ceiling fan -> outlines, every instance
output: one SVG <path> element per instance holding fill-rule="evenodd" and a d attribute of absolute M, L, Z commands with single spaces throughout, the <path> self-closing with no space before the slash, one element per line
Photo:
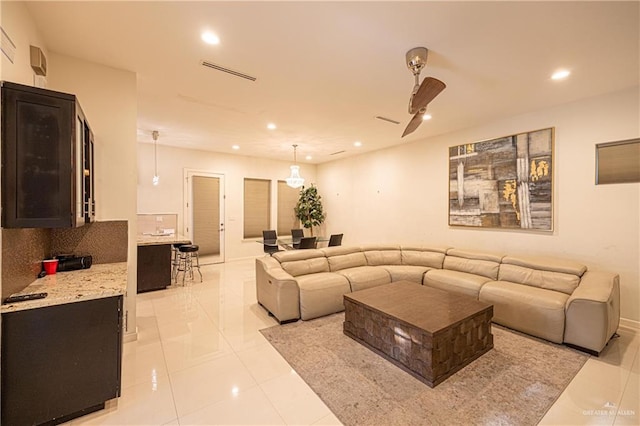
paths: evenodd
<path fill-rule="evenodd" d="M 423 115 L 425 114 L 427 106 L 436 96 L 446 88 L 445 83 L 432 77 L 426 77 L 420 84 L 419 79 L 420 72 L 426 65 L 428 53 L 428 49 L 423 47 L 417 47 L 410 50 L 406 53 L 406 58 L 407 66 L 414 76 L 415 82 L 409 103 L 409 113 L 414 115 L 402 134 L 403 137 L 415 131 L 419 126 L 423 120 Z"/>

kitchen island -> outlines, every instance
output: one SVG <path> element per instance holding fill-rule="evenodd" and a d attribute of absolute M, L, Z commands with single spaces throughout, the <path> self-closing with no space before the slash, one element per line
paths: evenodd
<path fill-rule="evenodd" d="M 179 234 L 144 234 L 137 237 L 138 254 L 137 269 L 137 292 L 139 293 L 164 289 L 171 284 L 171 246 L 174 244 L 191 244 L 189 239 Z"/>
<path fill-rule="evenodd" d="M 1 402 L 1 424 L 12 425 L 52 423 L 56 424 L 103 408 L 106 401 L 120 396 L 123 322 L 123 300 L 127 283 L 127 263 L 95 264 L 89 269 L 59 273 L 38 279 L 17 294 L 48 293 L 46 298 L 2 305 Z"/>

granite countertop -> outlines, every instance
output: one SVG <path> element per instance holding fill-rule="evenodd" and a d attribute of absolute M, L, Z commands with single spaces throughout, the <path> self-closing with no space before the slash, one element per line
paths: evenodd
<path fill-rule="evenodd" d="M 127 262 L 120 263 L 94 264 L 91 268 L 74 271 L 60 272 L 36 280 L 23 290 L 15 294 L 25 294 L 46 292 L 49 294 L 46 298 L 1 305 L 0 313 L 6 313 L 87 300 L 123 295 L 126 291 L 127 281 Z"/>
<path fill-rule="evenodd" d="M 189 239 L 179 234 L 169 234 L 165 235 L 139 235 L 137 238 L 137 245 L 140 246 L 155 245 L 159 245 L 181 243 L 188 244 L 192 242 Z"/>

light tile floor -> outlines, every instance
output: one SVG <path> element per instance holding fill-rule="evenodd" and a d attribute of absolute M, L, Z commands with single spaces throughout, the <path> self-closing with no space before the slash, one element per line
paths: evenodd
<path fill-rule="evenodd" d="M 138 340 L 124 344 L 121 398 L 107 402 L 106 409 L 71 421 L 70 425 L 207 425 L 219 424 L 316 425 L 340 425 L 339 421 L 318 397 L 262 336 L 258 330 L 277 324 L 256 302 L 254 260 L 244 260 L 202 267 L 205 282 L 137 295 Z M 600 358 L 591 358 L 542 420 L 543 425 L 597 424 L 640 425 L 639 358 L 640 337 L 631 331 L 621 330 L 620 337 L 611 342 Z"/>

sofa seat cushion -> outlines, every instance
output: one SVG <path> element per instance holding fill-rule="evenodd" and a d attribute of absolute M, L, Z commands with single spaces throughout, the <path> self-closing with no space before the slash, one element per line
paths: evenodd
<path fill-rule="evenodd" d="M 362 266 L 351 268 L 339 270 L 337 273 L 346 277 L 350 283 L 351 291 L 356 291 L 381 285 L 388 284 L 391 282 L 391 276 L 384 268 L 371 266 Z"/>
<path fill-rule="evenodd" d="M 423 284 L 432 287 L 448 291 L 460 293 L 468 295 L 478 299 L 479 292 L 482 286 L 491 280 L 485 276 L 472 274 L 471 273 L 442 269 L 433 269 L 426 272 L 423 279 Z"/>
<path fill-rule="evenodd" d="M 406 280 L 422 284 L 423 282 L 424 273 L 433 268 L 431 268 L 424 266 L 400 265 L 382 265 L 381 267 L 385 269 L 389 273 L 391 278 L 391 282 Z"/>
<path fill-rule="evenodd" d="M 342 275 L 336 273 L 324 272 L 298 276 L 296 280 L 298 284 L 300 296 L 300 315 L 303 320 L 311 319 L 327 315 L 344 310 L 343 295 L 350 292 L 350 288 L 349 281 Z"/>
<path fill-rule="evenodd" d="M 565 320 L 565 306 L 569 296 L 563 293 L 531 286 L 504 281 L 487 282 L 480 290 L 479 300 L 494 304 L 494 313 L 493 322 L 557 343 L 563 343 Z"/>

